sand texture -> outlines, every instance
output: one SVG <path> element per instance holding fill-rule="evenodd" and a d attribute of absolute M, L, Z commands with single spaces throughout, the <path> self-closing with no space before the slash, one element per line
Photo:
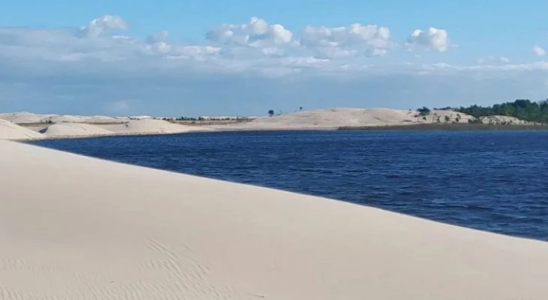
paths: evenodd
<path fill-rule="evenodd" d="M 48 122 L 59 123 L 103 123 L 120 122 L 124 120 L 119 118 L 114 117 L 102 116 L 92 116 L 70 115 L 46 114 L 38 114 L 27 112 L 17 112 L 15 113 L 0 113 L 0 119 L 7 120 L 17 124 L 42 123 Z"/>
<path fill-rule="evenodd" d="M 209 131 L 212 129 L 203 128 L 195 126 L 188 126 L 177 124 L 171 123 L 167 121 L 162 120 L 146 119 L 142 119 L 138 120 L 130 120 L 123 124 L 103 125 L 97 125 L 104 129 L 105 129 L 120 135 L 129 134 L 168 134 L 183 133 L 197 131 Z"/>
<path fill-rule="evenodd" d="M 56 137 L 54 138 L 63 137 L 86 137 L 97 136 L 114 135 L 115 133 L 95 125 L 88 124 L 82 123 L 59 123 L 48 126 L 41 132 L 48 137 Z"/>
<path fill-rule="evenodd" d="M 328 130 L 343 127 L 403 126 L 407 125 L 431 123 L 451 123 L 455 122 L 466 123 L 474 117 L 449 110 L 435 110 L 426 116 L 419 116 L 416 111 L 390 109 L 384 108 L 334 108 L 330 109 L 313 110 L 291 113 L 270 117 L 261 117 L 256 119 L 251 122 L 219 126 L 212 126 L 212 128 L 223 130 L 262 130 L 285 129 L 289 130 L 324 129 Z"/>
<path fill-rule="evenodd" d="M 548 243 L 504 236 L 446 225 L 362 206 L 320 198 L 108 162 L 9 141 L 0 141 L 0 299 L 102 299 L 208 299 L 359 300 L 368 299 L 391 300 L 487 300 L 537 300 L 548 299 Z"/>
<path fill-rule="evenodd" d="M 27 140 L 38 139 L 43 138 L 43 135 L 35 131 L 22 127 L 11 122 L 6 120 L 0 119 L 0 140 Z"/>
<path fill-rule="evenodd" d="M 504 116 L 496 115 L 497 116 L 492 116 L 480 117 L 480 121 L 481 120 L 483 124 L 502 124 L 521 125 L 528 125 L 535 124 L 534 122 L 530 122 L 518 119 L 518 118 L 508 116 Z"/>

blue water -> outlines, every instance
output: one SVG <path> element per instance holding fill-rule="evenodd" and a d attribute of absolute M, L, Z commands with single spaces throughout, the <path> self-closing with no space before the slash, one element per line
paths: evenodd
<path fill-rule="evenodd" d="M 162 169 L 316 195 L 367 205 L 453 224 L 516 236 L 548 240 L 548 132 L 379 132 L 365 131 L 361 132 L 232 132 L 171 135 L 97 138 L 87 139 L 38 141 L 34 144 L 105 159 Z"/>

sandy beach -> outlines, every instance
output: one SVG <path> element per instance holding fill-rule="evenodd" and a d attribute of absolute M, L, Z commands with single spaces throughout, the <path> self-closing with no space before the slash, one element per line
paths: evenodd
<path fill-rule="evenodd" d="M 474 299 L 548 299 L 548 243 L 499 235 L 452 226 L 354 204 L 269 189 L 213 180 L 99 160 L 9 141 L 0 142 L 0 299 L 316 299 L 451 300 Z"/>

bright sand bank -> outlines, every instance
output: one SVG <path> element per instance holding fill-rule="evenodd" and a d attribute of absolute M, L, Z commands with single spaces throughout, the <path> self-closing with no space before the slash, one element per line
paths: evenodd
<path fill-rule="evenodd" d="M 24 128 L 6 120 L 0 119 L 0 140 L 25 140 L 38 139 L 43 138 L 43 135 L 39 133 L 26 128 Z"/>
<path fill-rule="evenodd" d="M 317 300 L 321 299 L 436 300 L 537 300 L 548 299 L 548 243 L 509 237 L 451 226 L 353 204 L 262 188 L 217 181 L 99 160 L 13 142 L 0 141 L 0 299 L 272 299 Z"/>

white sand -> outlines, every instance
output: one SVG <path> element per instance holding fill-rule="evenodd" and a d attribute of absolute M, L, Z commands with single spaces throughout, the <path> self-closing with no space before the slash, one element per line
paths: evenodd
<path fill-rule="evenodd" d="M 342 127 L 364 127 L 387 126 L 399 126 L 429 123 L 438 123 L 438 118 L 440 123 L 452 123 L 458 121 L 461 123 L 467 123 L 471 116 L 448 110 L 434 110 L 428 115 L 423 117 L 418 115 L 416 111 L 390 109 L 382 108 L 368 108 L 364 109 L 352 108 L 334 108 L 299 112 L 271 117 L 260 117 L 250 122 L 218 126 L 212 126 L 210 128 L 232 130 L 253 130 L 286 129 L 296 130 L 303 129 L 336 129 Z"/>
<path fill-rule="evenodd" d="M 22 113 L 10 113 L 0 114 L 0 121 L 4 124 L 0 132 L 0 139 L 56 138 L 89 137 L 108 135 L 136 135 L 159 134 L 170 134 L 203 131 L 211 131 L 215 129 L 198 126 L 188 126 L 176 124 L 161 120 L 155 120 L 144 116 L 131 120 L 127 118 L 119 118 L 100 116 L 47 115 L 43 115 L 24 112 Z M 17 125 L 15 123 L 23 124 L 36 123 L 35 126 L 24 128 Z M 46 123 L 49 121 L 54 122 L 53 124 Z"/>
<path fill-rule="evenodd" d="M 121 118 L 105 116 L 101 116 L 97 115 L 98 116 L 91 116 L 85 117 L 85 122 L 92 123 L 103 123 L 122 122 L 124 121 L 119 119 Z"/>
<path fill-rule="evenodd" d="M 45 137 L 39 133 L 29 129 L 22 127 L 11 122 L 6 120 L 0 119 L 0 140 L 6 139 L 7 140 L 26 140 L 39 139 Z"/>
<path fill-rule="evenodd" d="M 114 132 L 105 129 L 95 125 L 86 124 L 82 123 L 59 123 L 48 126 L 42 133 L 48 137 L 66 137 L 64 138 L 73 137 L 90 137 L 95 136 L 114 135 Z"/>
<path fill-rule="evenodd" d="M 44 123 L 50 121 L 56 123 L 85 123 L 83 122 L 92 123 L 103 123 L 120 122 L 124 121 L 115 117 L 101 116 L 92 116 L 70 115 L 46 114 L 38 114 L 26 112 L 18 112 L 14 113 L 0 113 L 0 119 L 7 120 L 17 124 L 40 123 Z"/>
<path fill-rule="evenodd" d="M 480 120 L 485 124 L 502 124 L 521 125 L 531 125 L 535 124 L 534 122 L 530 122 L 518 119 L 514 117 L 495 115 L 496 116 L 491 116 L 481 117 Z"/>
<path fill-rule="evenodd" d="M 423 123 L 438 123 L 438 119 L 440 123 L 452 123 L 456 122 L 461 123 L 468 123 L 470 119 L 475 119 L 474 117 L 466 114 L 450 110 L 432 110 L 431 113 L 426 116 L 425 115 L 426 121 L 420 116 L 417 116 L 418 122 Z"/>
<path fill-rule="evenodd" d="M 1 113 L 0 115 L 0 119 L 6 120 L 17 124 L 38 123 L 43 122 L 43 120 L 56 115 L 44 115 L 36 114 L 28 112 L 18 112 L 16 113 Z"/>
<path fill-rule="evenodd" d="M 548 300 L 548 243 L 503 236 L 446 225 L 366 207 L 319 198 L 113 163 L 6 141 L 0 141 L 0 299 L 145 299 L 156 300 L 179 299 L 211 299 L 356 300 L 371 299 L 394 300 L 486 300 Z"/>
<path fill-rule="evenodd" d="M 170 134 L 190 132 L 197 131 L 207 131 L 211 130 L 211 129 L 194 126 L 186 126 L 178 124 L 171 123 L 163 120 L 145 119 L 138 120 L 131 120 L 124 124 L 105 125 L 97 124 L 97 125 L 104 129 L 108 130 L 120 135 L 129 134 Z"/>

